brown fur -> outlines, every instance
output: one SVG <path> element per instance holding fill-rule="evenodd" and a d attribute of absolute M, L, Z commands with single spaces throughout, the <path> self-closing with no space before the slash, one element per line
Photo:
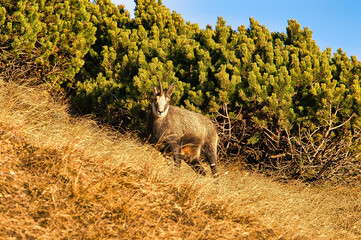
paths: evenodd
<path fill-rule="evenodd" d="M 192 155 L 196 155 L 197 154 L 197 150 L 196 147 L 192 146 L 188 146 L 184 147 L 182 146 L 181 150 L 181 154 L 182 156 L 186 156 L 191 157 Z"/>

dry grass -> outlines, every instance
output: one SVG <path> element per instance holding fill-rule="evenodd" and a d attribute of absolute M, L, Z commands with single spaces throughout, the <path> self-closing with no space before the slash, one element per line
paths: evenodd
<path fill-rule="evenodd" d="M 0 82 L 0 237 L 7 239 L 361 239 L 361 187 L 333 187 L 329 186 L 311 187 L 296 183 L 288 184 L 281 184 L 261 176 L 238 171 L 230 168 L 221 170 L 221 176 L 217 185 L 212 178 L 197 177 L 188 166 L 183 166 L 179 173 L 171 169 L 164 158 L 150 146 L 142 144 L 133 139 L 97 125 L 91 120 L 74 118 L 69 115 L 66 105 L 51 99 L 45 91 L 7 82 Z"/>

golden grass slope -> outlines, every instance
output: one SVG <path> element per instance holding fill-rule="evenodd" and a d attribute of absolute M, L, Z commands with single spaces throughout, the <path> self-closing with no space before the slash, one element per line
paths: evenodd
<path fill-rule="evenodd" d="M 130 136 L 124 136 L 96 124 L 91 120 L 75 118 L 69 115 L 66 105 L 53 99 L 43 90 L 0 80 L 0 239 L 11 239 L 361 239 L 361 187 L 308 187 L 302 184 L 281 184 L 261 176 L 222 168 L 219 184 L 215 184 L 213 178 L 199 177 L 186 166 L 182 167 L 179 173 L 168 166 L 167 160 L 150 146 L 142 144 Z"/>

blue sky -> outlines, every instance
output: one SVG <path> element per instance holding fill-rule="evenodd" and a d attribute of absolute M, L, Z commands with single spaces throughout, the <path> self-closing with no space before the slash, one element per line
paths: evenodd
<path fill-rule="evenodd" d="M 307 27 L 313 31 L 313 38 L 322 51 L 330 46 L 333 52 L 340 48 L 350 56 L 355 55 L 360 62 L 361 60 L 361 0 L 305 0 L 301 1 L 287 0 L 269 1 L 271 0 L 174 0 L 162 0 L 163 4 L 172 11 L 178 12 L 185 20 L 194 23 L 198 23 L 201 28 L 204 28 L 207 24 L 215 26 L 218 16 L 222 16 L 227 23 L 234 29 L 241 25 L 249 26 L 249 18 L 254 17 L 260 24 L 264 25 L 272 32 L 285 32 L 288 24 L 287 20 L 295 18 L 302 28 Z M 121 4 L 134 16 L 134 12 L 135 4 L 133 0 L 112 0 L 116 5 Z"/>

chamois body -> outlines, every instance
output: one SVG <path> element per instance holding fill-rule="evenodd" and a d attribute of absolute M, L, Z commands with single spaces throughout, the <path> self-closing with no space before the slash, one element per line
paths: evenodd
<path fill-rule="evenodd" d="M 150 142 L 155 144 L 159 144 L 164 151 L 172 152 L 177 167 L 179 167 L 183 158 L 197 173 L 205 175 L 205 171 L 199 161 L 201 155 L 204 156 L 205 160 L 210 164 L 213 175 L 217 176 L 217 149 L 218 137 L 215 125 L 206 117 L 201 114 L 193 112 L 177 107 L 169 105 L 170 95 L 173 89 L 173 84 L 165 94 L 164 94 L 161 86 L 161 92 L 158 92 L 155 87 L 154 92 L 156 96 L 156 100 L 152 104 L 152 109 L 148 116 L 147 129 Z M 164 95 L 164 101 L 161 99 Z"/>

